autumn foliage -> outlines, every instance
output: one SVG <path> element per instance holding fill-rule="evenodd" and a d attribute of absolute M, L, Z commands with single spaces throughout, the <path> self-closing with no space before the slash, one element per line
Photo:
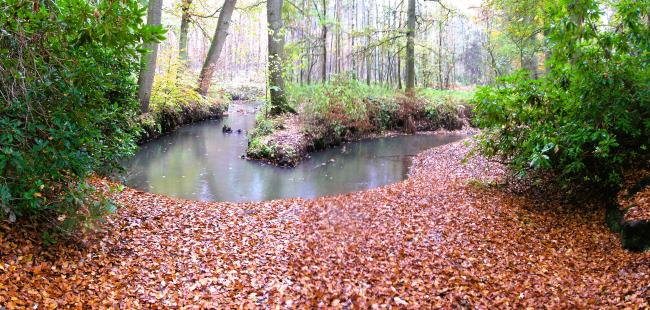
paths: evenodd
<path fill-rule="evenodd" d="M 104 231 L 91 239 L 81 241 L 82 247 L 59 244 L 52 248 L 43 248 L 36 236 L 6 225 L 0 226 L 0 303 L 9 307 L 54 306 L 143 308 L 148 307 L 262 308 L 278 306 L 282 308 L 364 308 L 385 307 L 419 309 L 436 307 L 505 308 L 547 307 L 552 308 L 642 308 L 650 306 L 650 253 L 631 253 L 621 249 L 618 238 L 604 225 L 602 208 L 578 206 L 565 202 L 560 195 L 549 195 L 525 184 L 508 184 L 502 167 L 479 158 L 471 159 L 467 166 L 461 163 L 467 149 L 461 142 L 427 151 L 416 158 L 411 177 L 403 182 L 367 191 L 310 200 L 293 199 L 254 203 L 213 203 L 178 200 L 128 189 L 114 197 L 123 207 L 108 219 Z"/>

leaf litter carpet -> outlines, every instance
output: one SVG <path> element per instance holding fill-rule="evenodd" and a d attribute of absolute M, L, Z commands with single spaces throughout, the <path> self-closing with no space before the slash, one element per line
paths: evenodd
<path fill-rule="evenodd" d="M 499 183 L 505 173 L 501 167 L 478 158 L 460 163 L 468 148 L 461 142 L 432 149 L 421 154 L 415 159 L 411 177 L 403 182 L 371 190 L 312 200 L 293 199 L 254 203 L 211 203 L 182 200 L 126 189 L 114 197 L 122 207 L 105 224 L 102 231 L 82 240 L 83 246 L 62 243 L 50 248 L 43 248 L 36 233 L 2 224 L 0 230 L 0 304 L 8 308 L 29 307 L 49 308 L 59 306 L 102 308 L 177 308 L 188 306 L 199 308 L 462 308 L 589 308 L 648 307 L 650 302 L 650 253 L 631 253 L 621 249 L 617 236 L 608 231 L 601 208 L 573 206 L 557 198 L 490 184 Z"/>

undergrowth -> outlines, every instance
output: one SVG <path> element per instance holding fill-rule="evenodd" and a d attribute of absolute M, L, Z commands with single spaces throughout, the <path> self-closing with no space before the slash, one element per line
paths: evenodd
<path fill-rule="evenodd" d="M 227 110 L 229 98 L 222 90 L 211 91 L 206 97 L 200 95 L 195 88 L 196 76 L 184 68 L 184 64 L 176 59 L 175 54 L 170 51 L 164 51 L 159 57 L 162 62 L 163 72 L 157 75 L 153 85 L 149 112 L 142 115 L 140 119 L 140 124 L 143 130 L 140 140 L 147 140 L 171 131 L 184 124 L 220 116 Z"/>
<path fill-rule="evenodd" d="M 450 91 L 436 91 L 428 89 L 419 89 L 415 98 L 406 97 L 403 92 L 377 85 L 367 85 L 359 81 L 342 76 L 326 83 L 304 86 L 292 85 L 288 91 L 291 104 L 301 112 L 304 129 L 308 135 L 313 136 L 317 147 L 337 143 L 350 137 L 389 130 L 403 130 L 408 132 L 443 129 L 453 130 L 462 128 L 464 113 L 470 110 L 466 103 L 472 96 L 472 92 Z"/>
<path fill-rule="evenodd" d="M 268 119 L 263 109 L 258 117 L 256 126 L 249 135 L 250 140 L 248 154 L 258 158 L 283 158 L 282 154 L 274 154 L 274 150 L 285 150 L 284 146 L 268 145 L 272 139 L 266 139 L 279 129 L 289 117 L 297 117 L 302 134 L 306 135 L 307 150 L 316 150 L 339 144 L 341 142 L 387 131 L 405 131 L 411 133 L 441 129 L 454 130 L 461 129 L 471 114 L 471 108 L 466 102 L 473 96 L 473 92 L 455 91 L 442 91 L 426 89 L 420 89 L 414 98 L 405 96 L 403 92 L 379 85 L 368 85 L 343 75 L 322 84 L 300 85 L 292 84 L 287 87 L 288 102 L 299 114 L 295 116 L 283 115 Z"/>

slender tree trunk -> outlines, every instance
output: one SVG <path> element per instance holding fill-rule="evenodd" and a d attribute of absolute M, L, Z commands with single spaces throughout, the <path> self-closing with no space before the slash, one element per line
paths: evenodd
<path fill-rule="evenodd" d="M 182 66 L 184 66 L 188 59 L 188 53 L 187 49 L 188 45 L 188 35 L 190 23 L 190 6 L 193 0 L 182 0 L 181 8 L 182 12 L 180 29 L 179 40 L 179 58 L 182 62 Z"/>
<path fill-rule="evenodd" d="M 351 51 L 350 55 L 352 60 L 351 69 L 353 73 L 352 78 L 356 80 L 358 75 L 357 68 L 357 64 L 356 57 L 357 57 L 354 50 L 355 48 L 355 36 L 356 36 L 355 32 L 355 28 L 357 24 L 357 5 L 356 1 L 352 0 L 352 17 L 354 17 L 350 20 L 352 21 L 351 28 L 352 33 L 351 38 Z"/>
<path fill-rule="evenodd" d="M 341 57 L 340 52 L 341 46 L 340 41 L 341 37 L 340 20 L 340 0 L 335 0 L 335 25 L 334 29 L 335 41 L 334 45 L 335 53 L 335 60 L 333 65 L 334 67 L 333 71 L 337 74 L 341 73 L 340 72 L 341 66 L 340 61 Z"/>
<path fill-rule="evenodd" d="M 528 61 L 528 67 L 532 74 L 532 76 L 535 80 L 536 79 L 539 77 L 538 66 L 538 60 L 537 55 L 533 53 L 533 54 L 530 55 Z"/>
<path fill-rule="evenodd" d="M 308 67 L 307 73 L 306 74 L 307 84 L 311 84 L 311 77 L 314 64 L 313 58 L 314 58 L 313 52 L 311 51 L 311 47 L 310 49 Z"/>
<path fill-rule="evenodd" d="M 225 0 L 224 4 L 219 15 L 217 27 L 214 34 L 210 47 L 201 71 L 198 81 L 199 88 L 198 91 L 201 95 L 205 96 L 207 94 L 212 82 L 212 78 L 216 69 L 216 65 L 227 36 L 231 18 L 237 0 Z"/>
<path fill-rule="evenodd" d="M 402 88 L 402 60 L 399 56 L 399 52 L 398 50 L 395 54 L 396 57 L 394 58 L 397 58 L 397 70 L 395 75 L 397 78 L 397 89 L 401 90 Z"/>
<path fill-rule="evenodd" d="M 438 55 L 437 59 L 438 71 L 438 85 L 440 90 L 444 89 L 443 88 L 443 82 L 442 55 L 442 21 L 439 21 L 438 24 L 439 27 L 438 32 Z"/>
<path fill-rule="evenodd" d="M 372 68 L 373 50 L 375 49 L 369 49 L 368 46 L 370 44 L 371 40 L 371 36 L 369 33 L 366 37 L 366 48 L 365 52 L 366 64 L 366 81 L 367 85 L 371 85 Z M 366 7 L 366 28 L 370 28 L 370 8 Z"/>
<path fill-rule="evenodd" d="M 387 65 L 386 74 L 386 84 L 392 87 L 394 82 L 393 76 L 392 59 L 391 54 L 390 56 L 390 51 L 388 51 L 386 57 L 387 55 L 387 61 L 388 61 Z"/>
<path fill-rule="evenodd" d="M 321 34 L 321 45 L 322 43 L 321 52 L 322 58 L 321 77 L 321 81 L 324 83 L 327 79 L 327 0 L 322 1 L 323 10 Z"/>
<path fill-rule="evenodd" d="M 151 52 L 142 57 L 142 67 L 139 73 L 138 82 L 138 96 L 141 106 L 141 110 L 143 113 L 148 112 L 154 78 L 155 74 L 158 49 L 158 43 L 150 43 L 145 47 Z M 148 5 L 147 22 L 148 25 L 161 25 L 162 4 L 162 0 L 150 0 Z"/>
<path fill-rule="evenodd" d="M 287 105 L 287 101 L 285 95 L 285 87 L 283 78 L 284 36 L 282 32 L 283 23 L 282 18 L 282 10 L 283 0 L 267 0 L 268 41 L 268 63 L 269 85 L 271 112 L 270 110 L 271 115 L 277 115 L 288 111 L 293 112 L 293 110 Z"/>
<path fill-rule="evenodd" d="M 406 71 L 406 93 L 409 95 L 414 95 L 415 79 L 415 56 L 414 45 L 416 17 L 415 9 L 416 1 L 414 0 L 408 0 L 407 25 L 407 41 L 406 52 L 407 56 Z"/>
<path fill-rule="evenodd" d="M 308 56 L 305 55 L 301 57 L 300 64 L 301 64 L 299 70 L 299 84 L 302 85 L 304 84 L 305 66 L 306 60 L 304 59 Z"/>

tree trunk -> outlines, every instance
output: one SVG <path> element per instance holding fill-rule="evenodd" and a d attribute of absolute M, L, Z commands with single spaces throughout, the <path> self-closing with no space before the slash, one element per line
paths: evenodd
<path fill-rule="evenodd" d="M 371 83 L 371 79 L 372 71 L 371 71 L 373 52 L 374 48 L 369 50 L 368 45 L 370 44 L 371 40 L 371 34 L 368 34 L 366 38 L 365 56 L 366 60 L 366 82 L 369 87 Z M 369 29 L 370 27 L 370 8 L 366 8 L 366 28 Z"/>
<path fill-rule="evenodd" d="M 398 50 L 395 54 L 396 57 L 394 58 L 397 58 L 397 75 L 396 73 L 397 79 L 397 89 L 402 90 L 402 60 L 399 56 L 399 52 Z"/>
<path fill-rule="evenodd" d="M 271 110 L 270 111 L 271 115 L 276 115 L 285 112 L 294 112 L 287 104 L 285 94 L 285 87 L 283 77 L 284 37 L 282 30 L 283 25 L 282 16 L 282 8 L 283 0 L 267 0 L 268 40 L 268 64 L 270 99 Z"/>
<path fill-rule="evenodd" d="M 327 0 L 322 0 L 323 12 L 322 21 L 321 38 L 322 50 L 321 52 L 322 56 L 321 79 L 323 83 L 327 80 Z"/>
<path fill-rule="evenodd" d="M 155 72 L 158 49 L 158 42 L 146 44 L 146 48 L 151 52 L 142 57 L 142 67 L 139 73 L 138 82 L 138 96 L 141 106 L 141 110 L 143 113 L 148 112 Z M 148 25 L 161 25 L 162 4 L 162 0 L 150 0 L 148 5 L 147 22 Z"/>
<path fill-rule="evenodd" d="M 406 52 L 407 56 L 406 71 L 406 91 L 407 95 L 414 95 L 415 79 L 415 54 L 414 47 L 415 29 L 416 19 L 415 10 L 416 0 L 408 0 L 407 25 L 407 41 Z"/>
<path fill-rule="evenodd" d="M 218 22 L 211 44 L 200 74 L 198 81 L 199 88 L 198 91 L 201 95 L 206 96 L 211 85 L 213 76 L 216 69 L 216 64 L 219 57 L 227 36 L 231 18 L 237 0 L 225 0 L 224 4 L 219 15 Z"/>
<path fill-rule="evenodd" d="M 336 74 L 341 74 L 341 0 L 337 0 L 335 3 L 335 12 L 336 12 L 335 16 L 336 20 L 334 29 L 336 41 L 335 45 L 335 49 L 336 53 L 335 54 L 336 58 L 335 63 L 335 68 L 334 70 Z"/>
<path fill-rule="evenodd" d="M 438 89 L 443 89 L 442 78 L 442 21 L 438 21 Z"/>
<path fill-rule="evenodd" d="M 188 59 L 188 53 L 187 49 L 188 45 L 188 36 L 190 21 L 190 6 L 193 0 L 182 0 L 182 12 L 180 29 L 179 40 L 179 58 L 182 63 L 183 68 Z"/>

